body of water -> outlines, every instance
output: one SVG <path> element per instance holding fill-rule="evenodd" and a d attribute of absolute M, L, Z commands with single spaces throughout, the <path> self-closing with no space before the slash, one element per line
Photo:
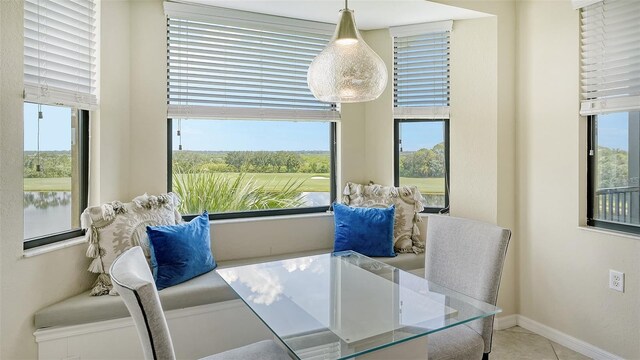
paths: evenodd
<path fill-rule="evenodd" d="M 23 193 L 24 209 L 24 238 L 28 239 L 59 232 L 66 231 L 71 229 L 71 192 L 40 192 L 26 191 Z"/>

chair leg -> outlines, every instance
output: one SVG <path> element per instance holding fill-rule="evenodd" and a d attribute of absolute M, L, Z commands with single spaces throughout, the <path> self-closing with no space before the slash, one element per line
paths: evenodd
<path fill-rule="evenodd" d="M 489 360 L 489 353 L 483 353 L 483 355 L 482 360 Z"/>

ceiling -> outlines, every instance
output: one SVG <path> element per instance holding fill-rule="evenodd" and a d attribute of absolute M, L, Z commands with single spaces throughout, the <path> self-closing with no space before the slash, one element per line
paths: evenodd
<path fill-rule="evenodd" d="M 483 17 L 491 15 L 479 12 L 422 0 L 351 0 L 348 7 L 354 10 L 358 27 L 363 30 L 386 28 L 395 26 L 447 20 L 457 20 Z M 344 7 L 344 2 L 332 0 L 190 0 L 193 2 L 234 9 L 301 19 L 332 23 L 337 23 L 338 11 Z"/>

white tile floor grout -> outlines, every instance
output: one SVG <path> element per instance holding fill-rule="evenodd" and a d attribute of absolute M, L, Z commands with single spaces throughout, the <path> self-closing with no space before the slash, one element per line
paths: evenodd
<path fill-rule="evenodd" d="M 490 360 L 572 360 L 588 360 L 589 358 L 539 335 L 517 326 L 507 329 L 494 332 L 492 351 L 489 356 Z"/>

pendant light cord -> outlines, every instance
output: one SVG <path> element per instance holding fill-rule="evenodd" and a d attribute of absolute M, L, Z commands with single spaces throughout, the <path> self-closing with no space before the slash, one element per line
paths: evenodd
<path fill-rule="evenodd" d="M 348 0 L 345 0 L 345 10 L 348 10 Z"/>

